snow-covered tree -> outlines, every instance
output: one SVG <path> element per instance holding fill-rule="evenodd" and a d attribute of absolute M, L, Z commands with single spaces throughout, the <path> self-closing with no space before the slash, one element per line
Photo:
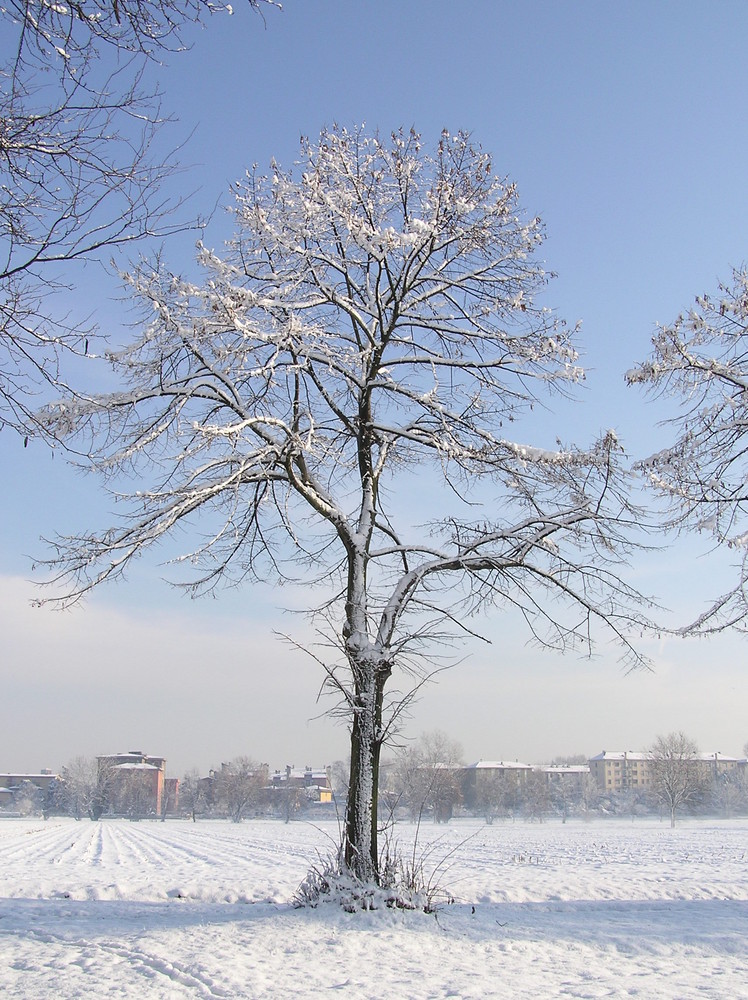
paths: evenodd
<path fill-rule="evenodd" d="M 267 765 L 257 763 L 247 756 L 239 756 L 226 763 L 222 763 L 220 770 L 215 772 L 215 797 L 220 807 L 233 822 L 238 823 L 254 808 L 258 806 L 268 786 L 268 776 Z"/>
<path fill-rule="evenodd" d="M 61 798 L 65 811 L 78 821 L 85 815 L 94 819 L 104 791 L 101 786 L 104 779 L 104 772 L 100 771 L 95 758 L 77 756 L 68 762 L 61 771 Z"/>
<path fill-rule="evenodd" d="M 435 645 L 456 634 L 471 635 L 468 618 L 489 605 L 515 610 L 525 621 L 532 639 L 559 650 L 587 649 L 602 630 L 634 664 L 641 662 L 626 636 L 645 627 L 641 595 L 620 576 L 642 516 L 630 504 L 620 445 L 612 431 L 587 446 L 531 447 L 515 434 L 517 421 L 546 393 L 569 391 L 582 377 L 572 331 L 536 299 L 548 280 L 537 254 L 543 235 L 540 220 L 523 215 L 514 186 L 495 177 L 491 159 L 463 134 L 443 133 L 432 153 L 424 151 L 417 133 L 397 132 L 388 139 L 335 127 L 302 144 L 302 162 L 290 172 L 273 163 L 267 177 L 253 171 L 235 188 L 236 235 L 223 254 L 200 247 L 201 281 L 189 281 L 156 264 L 129 275 L 130 286 L 149 311 L 140 337 L 109 359 L 122 385 L 110 394 L 51 409 L 48 431 L 73 438 L 122 497 L 133 469 L 138 481 L 125 518 L 107 530 L 59 540 L 51 561 L 68 604 L 121 573 L 150 546 L 199 522 L 203 534 L 183 563 L 196 571 L 184 584 L 196 595 L 225 583 L 287 578 L 321 587 L 315 620 L 337 651 L 318 655 L 350 725 L 351 759 L 345 827 L 344 864 L 363 879 L 378 876 L 377 809 L 380 751 L 409 696 L 401 692 L 433 669 Z"/>
<path fill-rule="evenodd" d="M 548 779 L 544 772 L 533 770 L 520 785 L 520 800 L 523 813 L 531 822 L 543 822 L 545 816 L 551 811 L 551 792 Z"/>
<path fill-rule="evenodd" d="M 202 778 L 198 769 L 190 769 L 182 778 L 179 785 L 179 799 L 180 809 L 189 814 L 193 822 L 196 822 L 197 815 L 206 811 L 209 805 L 207 791 L 210 783 L 208 779 Z"/>
<path fill-rule="evenodd" d="M 287 823 L 302 813 L 309 807 L 311 790 L 287 782 L 283 785 L 273 789 L 271 799 L 275 813 Z"/>
<path fill-rule="evenodd" d="M 28 779 L 23 779 L 16 788 L 14 796 L 14 807 L 21 816 L 39 815 L 43 813 L 45 801 L 45 793 L 38 785 Z"/>
<path fill-rule="evenodd" d="M 73 265 L 84 260 L 109 261 L 114 249 L 181 226 L 160 183 L 174 171 L 170 158 L 155 151 L 153 139 L 166 119 L 159 96 L 142 84 L 149 60 L 183 47 L 185 27 L 229 6 L 206 0 L 84 0 L 72 3 L 43 0 L 10 0 L 0 6 L 0 429 L 7 424 L 23 431 L 34 425 L 35 394 L 45 382 L 59 382 L 61 356 L 70 352 L 85 353 L 92 328 L 70 319 L 53 294 L 75 281 Z M 267 0 L 248 0 L 256 8 Z"/>
<path fill-rule="evenodd" d="M 682 732 L 678 732 L 658 737 L 648 752 L 648 766 L 653 792 L 668 810 L 671 826 L 675 826 L 675 817 L 678 810 L 695 801 L 705 789 L 704 777 L 696 743 Z"/>
<path fill-rule="evenodd" d="M 579 802 L 580 814 L 586 818 L 590 815 L 592 811 L 598 808 L 600 801 L 600 790 L 596 780 L 591 774 L 586 774 L 580 783 L 580 793 Z"/>
<path fill-rule="evenodd" d="M 407 807 L 414 822 L 420 822 L 425 812 L 430 812 L 434 822 L 444 822 L 451 819 L 453 808 L 461 799 L 460 774 L 462 763 L 462 746 L 439 729 L 422 734 L 416 743 L 401 754 L 397 761 L 395 769 L 395 787 L 397 804 Z"/>
<path fill-rule="evenodd" d="M 137 820 L 156 816 L 157 801 L 153 781 L 153 770 L 137 766 L 120 765 L 115 769 L 116 779 L 111 791 L 109 803 L 111 809 L 115 812 L 126 816 L 133 820 Z"/>
<path fill-rule="evenodd" d="M 661 395 L 674 397 L 679 405 L 679 413 L 668 421 L 675 431 L 673 443 L 639 463 L 639 468 L 668 505 L 667 527 L 709 533 L 718 543 L 734 550 L 739 560 L 739 575 L 734 587 L 715 601 L 692 627 L 694 631 L 707 632 L 733 626 L 745 628 L 748 623 L 746 588 L 748 578 L 748 337 L 748 270 L 734 270 L 731 283 L 720 286 L 717 297 L 698 296 L 692 309 L 680 315 L 672 325 L 660 327 L 653 338 L 653 350 L 649 358 L 626 375 L 629 384 L 642 384 Z"/>
<path fill-rule="evenodd" d="M 711 784 L 711 799 L 712 803 L 722 815 L 728 818 L 739 812 L 744 812 L 748 806 L 748 782 L 746 778 L 745 769 L 741 767 L 731 771 L 714 775 Z"/>
<path fill-rule="evenodd" d="M 475 812 L 483 816 L 487 824 L 491 825 L 496 817 L 504 818 L 515 810 L 518 802 L 519 792 L 519 785 L 516 775 L 510 777 L 505 771 L 495 770 L 489 770 L 482 778 L 478 791 L 471 805 Z"/>

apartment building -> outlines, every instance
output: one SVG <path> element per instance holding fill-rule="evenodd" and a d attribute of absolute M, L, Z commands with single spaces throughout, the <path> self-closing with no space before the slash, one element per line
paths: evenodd
<path fill-rule="evenodd" d="M 516 761 L 490 761 L 481 760 L 460 769 L 460 779 L 463 802 L 469 808 L 474 808 L 480 800 L 494 788 L 497 782 L 506 781 L 516 788 L 523 784 L 533 772 L 533 766 Z"/>
<path fill-rule="evenodd" d="M 646 752 L 634 751 L 617 751 L 611 752 L 605 750 L 589 759 L 589 772 L 595 780 L 600 791 L 616 793 L 633 789 L 644 789 L 650 785 L 649 764 L 649 756 Z"/>
<path fill-rule="evenodd" d="M 631 790 L 645 789 L 651 786 L 651 765 L 649 753 L 638 751 L 603 751 L 589 760 L 590 773 L 595 780 L 600 791 L 613 793 Z M 741 766 L 745 766 L 745 760 L 728 756 L 718 752 L 696 754 L 694 759 L 698 763 L 702 779 L 707 782 L 715 781 L 723 777 L 735 774 Z"/>
<path fill-rule="evenodd" d="M 161 815 L 163 811 L 176 812 L 178 805 L 178 779 L 166 779 L 165 774 L 166 759 L 162 757 L 148 755 L 138 749 L 122 753 L 97 756 L 99 786 L 107 808 L 116 813 L 130 813 L 140 815 Z"/>

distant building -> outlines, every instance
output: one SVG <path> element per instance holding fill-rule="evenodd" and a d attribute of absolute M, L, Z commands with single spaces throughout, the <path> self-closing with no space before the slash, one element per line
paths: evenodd
<path fill-rule="evenodd" d="M 18 774 L 10 773 L 0 774 L 0 788 L 5 789 L 11 789 L 20 785 L 25 781 L 31 782 L 42 791 L 46 792 L 50 784 L 59 777 L 51 769 L 43 769 L 38 772 Z"/>
<path fill-rule="evenodd" d="M 52 783 L 58 780 L 59 776 L 49 769 L 43 769 L 39 772 L 25 773 L 0 773 L 0 809 L 14 810 L 29 789 L 38 793 L 40 799 L 44 799 L 48 792 Z"/>
<path fill-rule="evenodd" d="M 179 803 L 179 778 L 165 777 L 164 782 L 162 809 L 163 813 L 169 815 L 178 813 Z"/>
<path fill-rule="evenodd" d="M 99 786 L 106 804 L 106 811 L 122 814 L 142 817 L 176 812 L 178 807 L 178 779 L 165 779 L 166 758 L 150 756 L 139 750 L 132 750 L 124 753 L 97 756 Z"/>
<path fill-rule="evenodd" d="M 737 773 L 739 769 L 745 767 L 746 760 L 728 756 L 718 752 L 713 753 L 702 753 L 698 754 L 698 758 L 704 777 L 714 780 L 727 776 L 727 778 Z"/>
<path fill-rule="evenodd" d="M 603 751 L 589 760 L 589 769 L 600 790 L 606 792 L 617 792 L 651 788 L 651 777 L 650 756 L 648 752 L 636 751 Z M 697 754 L 695 760 L 699 763 L 702 776 L 705 780 L 715 780 L 721 777 L 735 773 L 745 763 L 740 759 L 715 752 Z"/>
<path fill-rule="evenodd" d="M 500 780 L 510 782 L 517 788 L 522 785 L 533 772 L 533 766 L 515 761 L 488 761 L 480 760 L 472 764 L 461 768 L 460 773 L 461 788 L 464 805 L 469 809 L 476 808 L 484 796 L 490 792 L 492 785 Z"/>
<path fill-rule="evenodd" d="M 303 769 L 296 769 L 291 765 L 287 765 L 284 771 L 276 770 L 271 778 L 271 787 L 275 790 L 293 788 L 304 789 L 309 797 L 323 803 L 331 803 L 333 794 L 330 778 L 329 769 L 321 768 L 316 769 L 308 766 Z"/>
<path fill-rule="evenodd" d="M 613 793 L 636 789 L 644 789 L 650 786 L 649 763 L 649 756 L 646 752 L 632 751 L 603 751 L 588 760 L 590 773 L 595 780 L 600 791 Z"/>
<path fill-rule="evenodd" d="M 580 792 L 591 772 L 590 764 L 561 764 L 557 765 L 537 765 L 535 771 L 544 774 L 551 788 L 563 787 L 571 792 Z"/>

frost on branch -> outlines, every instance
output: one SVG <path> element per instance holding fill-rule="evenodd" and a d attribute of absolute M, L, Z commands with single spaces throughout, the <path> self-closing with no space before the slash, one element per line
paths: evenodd
<path fill-rule="evenodd" d="M 745 268 L 734 271 L 730 285 L 720 285 L 716 299 L 705 295 L 696 298 L 694 308 L 678 317 L 672 325 L 659 328 L 654 336 L 651 357 L 627 374 L 628 384 L 643 384 L 653 392 L 676 400 L 680 413 L 667 421 L 674 433 L 672 444 L 638 463 L 638 469 L 669 503 L 668 527 L 708 532 L 717 542 L 735 550 L 739 555 L 739 582 L 732 591 L 722 596 L 694 625 L 697 631 L 711 631 L 730 625 L 745 626 L 748 613 L 745 592 L 747 569 L 745 553 L 748 530 L 748 462 L 746 455 L 748 424 L 748 275 Z"/>
<path fill-rule="evenodd" d="M 490 158 L 463 134 L 443 133 L 432 153 L 425 153 L 418 134 L 400 131 L 387 138 L 336 127 L 302 143 L 301 161 L 288 172 L 273 162 L 267 176 L 253 170 L 235 189 L 236 234 L 224 251 L 199 247 L 202 281 L 186 282 L 157 263 L 128 276 L 133 295 L 143 303 L 144 325 L 137 341 L 110 359 L 121 388 L 72 411 L 48 411 L 50 430 L 70 433 L 117 489 L 134 469 L 140 484 L 124 518 L 107 531 L 59 541 L 51 563 L 68 602 L 125 570 L 132 559 L 176 530 L 201 534 L 184 558 L 197 572 L 185 585 L 196 594 L 226 582 L 291 578 L 321 588 L 316 617 L 336 651 L 320 662 L 351 729 L 351 773 L 344 862 L 360 880 L 378 877 L 376 813 L 379 752 L 413 693 L 388 701 L 385 693 L 392 676 L 417 687 L 432 666 L 434 649 L 450 637 L 469 635 L 468 616 L 491 605 L 520 612 L 533 639 L 558 649 L 588 649 L 596 633 L 604 630 L 633 665 L 641 661 L 626 636 L 645 627 L 641 596 L 618 575 L 642 515 L 630 505 L 622 451 L 613 431 L 584 449 L 560 444 L 550 449 L 507 436 L 539 398 L 570 392 L 581 377 L 575 333 L 538 301 L 548 278 L 536 255 L 543 239 L 540 221 L 523 215 L 514 186 L 495 176 Z M 417 469 L 427 486 L 412 508 L 400 495 L 402 476 Z"/>
<path fill-rule="evenodd" d="M 119 249 L 197 226 L 173 185 L 169 195 L 165 183 L 177 168 L 178 158 L 165 141 L 170 121 L 157 88 L 148 87 L 149 63 L 182 48 L 194 24 L 225 8 L 212 0 L 86 0 L 70 3 L 47 0 L 5 0 L 0 6 L 0 430 L 7 425 L 25 436 L 40 431 L 35 412 L 43 401 L 62 391 L 74 392 L 66 383 L 66 370 L 74 356 L 88 356 L 97 331 L 89 319 L 75 319 L 76 307 L 65 306 L 60 296 L 78 286 L 78 270 L 84 261 L 108 262 Z M 264 12 L 267 0 L 248 0 L 250 8 Z M 73 297 L 85 315 L 90 307 L 80 295 Z"/>

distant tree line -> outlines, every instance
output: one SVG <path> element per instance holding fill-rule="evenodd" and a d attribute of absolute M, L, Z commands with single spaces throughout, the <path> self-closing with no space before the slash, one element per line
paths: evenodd
<path fill-rule="evenodd" d="M 523 771 L 488 771 L 473 795 L 468 793 L 461 746 L 440 732 L 426 734 L 386 766 L 385 790 L 380 800 L 380 822 L 390 818 L 447 822 L 455 813 L 483 816 L 488 824 L 499 818 L 539 822 L 552 818 L 590 818 L 594 816 L 628 816 L 661 815 L 674 826 L 677 814 L 729 816 L 748 813 L 748 778 L 745 767 L 719 773 L 705 768 L 695 742 L 681 732 L 658 737 L 646 753 L 650 778 L 647 787 L 632 787 L 615 791 L 601 789 L 593 775 L 570 767 L 588 763 L 585 755 L 555 758 L 551 767 Z"/>
<path fill-rule="evenodd" d="M 227 819 L 237 823 L 254 816 L 275 816 L 286 821 L 304 813 L 319 797 L 319 788 L 299 786 L 293 780 L 271 781 L 268 766 L 245 756 L 238 756 L 203 775 L 195 769 L 188 771 L 178 783 L 165 782 L 158 811 L 151 786 L 139 779 L 138 771 L 118 773 L 119 768 L 107 766 L 104 758 L 77 757 L 69 762 L 44 790 L 27 780 L 14 794 L 13 811 L 26 815 L 67 815 L 77 820 L 88 818 L 95 821 L 105 816 L 122 816 L 132 819 L 164 819 L 168 816 Z"/>
<path fill-rule="evenodd" d="M 648 785 L 615 790 L 601 789 L 593 775 L 580 769 L 589 759 L 583 754 L 555 758 L 548 768 L 486 770 L 479 785 L 469 789 L 461 745 L 443 732 L 432 730 L 382 763 L 383 781 L 379 804 L 380 826 L 397 821 L 446 823 L 455 815 L 481 816 L 488 824 L 498 820 L 541 822 L 550 819 L 659 815 L 674 826 L 678 815 L 718 815 L 726 817 L 748 813 L 748 767 L 721 772 L 705 769 L 694 741 L 681 732 L 658 737 L 647 752 Z M 26 779 L 14 791 L 12 812 L 23 815 L 63 815 L 94 820 L 115 815 L 135 819 L 168 817 L 223 819 L 238 823 L 245 819 L 262 816 L 288 820 L 305 816 L 320 798 L 318 785 L 306 786 L 293 778 L 291 769 L 272 778 L 267 766 L 247 756 L 238 756 L 203 775 L 196 769 L 189 770 L 178 783 L 178 800 L 173 785 L 166 781 L 158 815 L 144 783 L 137 779 L 137 773 L 114 775 L 117 769 L 103 765 L 104 758 L 76 757 L 43 789 Z M 347 800 L 348 762 L 338 761 L 327 769 L 331 813 Z"/>

